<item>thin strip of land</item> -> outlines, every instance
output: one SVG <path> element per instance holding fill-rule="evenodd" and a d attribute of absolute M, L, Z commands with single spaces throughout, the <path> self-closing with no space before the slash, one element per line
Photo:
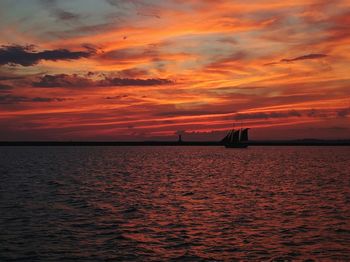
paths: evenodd
<path fill-rule="evenodd" d="M 223 142 L 217 141 L 181 141 L 183 142 L 175 141 L 0 141 L 0 146 L 224 146 Z M 249 146 L 350 146 L 350 140 L 278 140 L 280 141 L 274 140 L 276 141 L 250 141 L 243 143 Z"/>

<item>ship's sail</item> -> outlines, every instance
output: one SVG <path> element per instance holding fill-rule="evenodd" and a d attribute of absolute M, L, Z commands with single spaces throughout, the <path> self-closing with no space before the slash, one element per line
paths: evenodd
<path fill-rule="evenodd" d="M 244 148 L 248 147 L 248 143 L 244 143 L 248 141 L 248 132 L 249 128 L 242 129 L 242 128 L 238 130 L 233 129 L 228 132 L 228 133 L 221 141 L 225 146 L 227 148 Z"/>
<path fill-rule="evenodd" d="M 235 147 L 241 146 L 242 148 L 242 142 L 244 142 L 248 141 L 248 132 L 249 128 L 245 128 L 247 129 L 241 129 L 237 130 L 233 129 L 229 131 L 227 135 L 221 140 L 222 143 L 226 145 L 231 145 Z"/>
<path fill-rule="evenodd" d="M 240 131 L 241 130 L 236 130 L 235 132 L 234 130 L 230 141 L 232 143 L 239 143 Z"/>
<path fill-rule="evenodd" d="M 241 133 L 241 137 L 242 138 L 239 140 L 243 142 L 248 141 L 248 132 L 249 128 L 246 128 L 242 130 Z"/>
<path fill-rule="evenodd" d="M 228 134 L 220 141 L 223 143 L 229 143 L 231 141 L 231 137 L 233 130 L 230 130 Z"/>

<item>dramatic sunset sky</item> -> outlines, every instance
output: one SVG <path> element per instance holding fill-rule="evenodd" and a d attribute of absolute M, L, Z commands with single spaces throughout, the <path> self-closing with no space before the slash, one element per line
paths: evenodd
<path fill-rule="evenodd" d="M 231 126 L 234 121 L 238 127 L 252 127 L 251 139 L 332 138 L 350 138 L 350 0 L 342 0 L 158 0 L 0 0 L 0 140 L 115 140 L 176 139 L 176 134 L 184 132 L 184 139 L 219 139 Z"/>

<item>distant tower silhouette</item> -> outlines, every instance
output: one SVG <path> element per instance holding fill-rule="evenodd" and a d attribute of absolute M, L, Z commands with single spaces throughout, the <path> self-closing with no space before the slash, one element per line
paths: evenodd
<path fill-rule="evenodd" d="M 178 137 L 178 142 L 181 143 L 182 141 L 182 135 L 180 133 Z"/>

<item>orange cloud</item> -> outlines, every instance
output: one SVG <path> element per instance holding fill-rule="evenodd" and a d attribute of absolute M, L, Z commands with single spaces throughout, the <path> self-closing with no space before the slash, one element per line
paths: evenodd
<path fill-rule="evenodd" d="M 42 137 L 49 139 L 75 139 L 80 136 L 86 139 L 136 139 L 170 137 L 180 130 L 186 130 L 188 136 L 209 137 L 222 135 L 233 122 L 240 122 L 268 135 L 272 128 L 288 130 L 284 133 L 293 136 L 289 129 L 297 128 L 300 136 L 308 135 L 313 126 L 320 130 L 319 136 L 342 138 L 349 127 L 349 92 L 350 79 L 348 75 L 350 63 L 348 1 L 300 0 L 285 2 L 272 0 L 264 1 L 253 0 L 248 2 L 223 0 L 217 1 L 167 0 L 163 1 L 137 1 L 133 4 L 117 4 L 113 1 L 103 1 L 96 3 L 93 10 L 66 10 L 57 2 L 56 10 L 46 9 L 50 17 L 33 17 L 27 13 L 28 4 L 20 3 L 15 6 L 10 3 L 6 7 L 12 18 L 0 16 L 1 42 L 5 46 L 0 47 L 0 123 L 2 127 L 0 139 L 21 138 L 27 133 L 31 139 Z M 49 8 L 38 5 L 30 8 Z M 29 49 L 30 44 L 36 45 L 35 49 Z"/>

